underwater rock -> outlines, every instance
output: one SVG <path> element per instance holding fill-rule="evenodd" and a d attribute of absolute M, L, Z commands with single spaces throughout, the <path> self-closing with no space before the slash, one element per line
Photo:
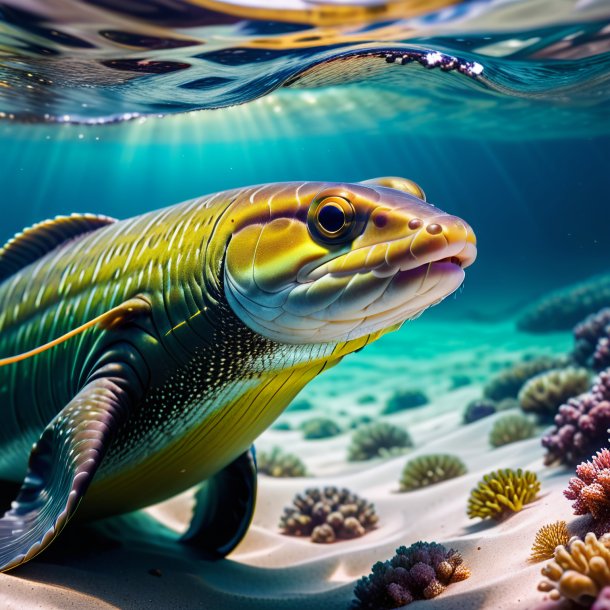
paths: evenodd
<path fill-rule="evenodd" d="M 492 378 L 484 388 L 483 393 L 486 398 L 498 401 L 508 398 L 517 398 L 519 392 L 523 386 L 529 379 L 538 374 L 552 369 L 561 368 L 566 364 L 565 358 L 558 358 L 547 356 L 540 356 L 515 363 L 510 367 L 502 371 Z"/>
<path fill-rule="evenodd" d="M 575 346 L 572 353 L 572 358 L 579 364 L 593 368 L 595 366 L 600 369 L 605 367 L 598 363 L 594 363 L 594 356 L 597 352 L 599 343 L 603 338 L 607 341 L 610 336 L 610 307 L 606 307 L 595 313 L 589 316 L 575 326 L 574 331 Z M 610 362 L 605 365 L 610 366 Z"/>
<path fill-rule="evenodd" d="M 478 420 L 496 413 L 496 404 L 494 400 L 484 399 L 476 399 L 468 403 L 463 414 L 463 424 L 469 424 Z"/>
<path fill-rule="evenodd" d="M 534 542 L 531 549 L 530 562 L 539 562 L 545 560 L 553 559 L 555 548 L 560 545 L 567 545 L 571 537 L 566 520 L 562 520 L 542 526 L 536 533 Z"/>
<path fill-rule="evenodd" d="M 535 429 L 535 423 L 528 418 L 520 414 L 504 415 L 495 422 L 490 432 L 489 439 L 490 444 L 494 447 L 498 447 L 515 442 L 528 439 L 534 435 Z"/>
<path fill-rule="evenodd" d="M 341 433 L 341 429 L 335 421 L 328 418 L 319 417 L 304 421 L 301 426 L 305 440 L 311 440 L 327 438 L 335 436 Z"/>
<path fill-rule="evenodd" d="M 594 313 L 610 304 L 610 274 L 596 276 L 586 281 L 555 292 L 539 301 L 524 312 L 517 322 L 517 327 L 521 330 L 539 333 L 564 330 L 568 330 L 589 315 Z"/>
<path fill-rule="evenodd" d="M 553 419 L 559 406 L 571 398 L 583 394 L 590 386 L 590 374 L 585 368 L 568 367 L 563 369 L 553 369 L 537 375 L 528 380 L 521 389 L 518 396 L 521 408 L 526 412 L 536 414 L 541 421 L 548 421 Z"/>
<path fill-rule="evenodd" d="M 610 371 L 605 371 L 596 377 L 590 391 L 575 398 L 569 399 L 566 404 L 560 406 L 554 420 L 554 427 L 542 437 L 542 446 L 548 450 L 545 456 L 545 464 L 549 465 L 556 462 L 573 465 L 586 458 L 606 445 L 607 439 L 607 431 L 610 426 Z"/>
<path fill-rule="evenodd" d="M 471 492 L 467 509 L 468 517 L 474 518 L 478 517 L 482 519 L 490 518 L 499 519 L 512 512 L 519 512 L 524 505 L 534 501 L 540 489 L 540 483 L 535 473 L 530 471 L 506 469 L 500 469 L 483 476 L 483 478 Z"/>
<path fill-rule="evenodd" d="M 346 489 L 339 489 L 335 487 L 327 487 L 323 489 L 315 488 L 308 489 L 302 494 L 297 494 L 293 500 L 293 506 L 285 508 L 280 521 L 280 527 L 283 534 L 297 536 L 311 536 L 312 542 L 321 543 L 329 543 L 339 539 L 349 539 L 361 536 L 374 527 L 378 521 L 378 517 L 372 504 Z"/>
<path fill-rule="evenodd" d="M 442 482 L 462 475 L 466 473 L 467 469 L 465 465 L 457 456 L 446 454 L 431 454 L 421 456 L 408 461 L 405 465 L 402 472 L 400 482 L 400 491 L 403 492 L 415 490 Z"/>
<path fill-rule="evenodd" d="M 407 448 L 412 447 L 413 443 L 408 432 L 404 429 L 386 422 L 377 422 L 362 426 L 353 433 L 350 445 L 348 449 L 348 461 L 361 461 L 371 459 L 377 457 L 386 457 L 402 452 Z"/>
<path fill-rule="evenodd" d="M 470 570 L 464 565 L 462 556 L 455 549 L 448 549 L 440 544 L 419 541 L 408 547 L 402 546 L 396 549 L 396 555 L 389 560 L 375 563 L 372 568 L 372 573 L 358 580 L 354 590 L 355 600 L 352 605 L 352 610 L 382 610 L 398 608 L 417 600 L 431 599 L 442 593 L 448 585 L 467 579 L 470 575 Z"/>
<path fill-rule="evenodd" d="M 307 476 L 306 468 L 303 462 L 295 455 L 290 453 L 284 453 L 282 449 L 276 446 L 269 452 L 261 451 L 257 453 L 257 466 L 258 472 L 272 477 L 284 478 L 287 477 L 302 477 Z"/>
<path fill-rule="evenodd" d="M 554 554 L 554 559 L 541 569 L 541 573 L 547 579 L 538 584 L 538 590 L 549 594 L 550 598 L 555 601 L 561 599 L 569 600 L 586 607 L 590 607 L 603 588 L 610 585 L 610 535 L 605 535 L 598 539 L 594 533 L 590 532 L 585 535 L 584 541 L 574 537 L 567 546 L 561 545 L 556 548 Z"/>
<path fill-rule="evenodd" d="M 572 506 L 576 515 L 591 515 L 594 522 L 592 529 L 596 534 L 600 535 L 610 530 L 610 451 L 604 448 L 600 451 L 589 461 L 581 463 L 576 469 L 576 476 L 570 479 L 568 487 L 564 492 L 565 497 L 573 502 Z"/>
<path fill-rule="evenodd" d="M 381 414 L 391 414 L 405 410 L 422 406 L 428 403 L 428 396 L 419 390 L 405 390 L 395 392 L 388 400 Z"/>

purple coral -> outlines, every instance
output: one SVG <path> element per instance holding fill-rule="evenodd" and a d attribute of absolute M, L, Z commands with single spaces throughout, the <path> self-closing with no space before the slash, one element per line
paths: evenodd
<path fill-rule="evenodd" d="M 610 369 L 603 372 L 596 378 L 590 391 L 577 397 L 569 399 L 566 404 L 561 405 L 554 419 L 555 426 L 542 437 L 542 444 L 547 450 L 544 463 L 548 465 L 558 461 L 570 465 L 576 464 L 604 446 L 607 438 L 607 431 L 610 426 Z"/>
<path fill-rule="evenodd" d="M 610 366 L 610 308 L 605 308 L 589 316 L 574 328 L 575 347 L 571 356 L 579 363 L 586 366 L 591 366 L 599 370 Z"/>
<path fill-rule="evenodd" d="M 352 604 L 352 610 L 382 610 L 398 608 L 417 600 L 429 599 L 441 594 L 448 585 L 470 577 L 470 571 L 463 563 L 461 555 L 456 551 L 439 544 L 419 541 L 409 547 L 401 546 L 396 551 L 396 555 L 390 560 L 373 564 L 371 575 L 360 578 L 353 591 L 357 599 Z"/>
<path fill-rule="evenodd" d="M 602 449 L 590 461 L 581 463 L 576 469 L 576 476 L 570 479 L 568 487 L 564 492 L 565 497 L 573 502 L 572 506 L 576 515 L 591 515 L 594 522 L 592 529 L 599 537 L 610 529 L 610 450 Z"/>
<path fill-rule="evenodd" d="M 591 610 L 610 610 L 610 586 L 606 586 L 601 590 L 591 608 Z"/>

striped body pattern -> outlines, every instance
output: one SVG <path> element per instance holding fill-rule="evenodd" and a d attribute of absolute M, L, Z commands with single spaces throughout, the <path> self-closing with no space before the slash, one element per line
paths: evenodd
<path fill-rule="evenodd" d="M 3 425 L 0 429 L 0 478 L 17 483 L 25 479 L 19 500 L 33 515 L 27 474 L 34 471 L 45 496 L 59 494 L 61 461 L 48 466 L 60 453 L 54 443 L 83 443 L 97 467 L 69 492 L 84 497 L 78 514 L 89 519 L 125 512 L 168 498 L 227 469 L 280 414 L 295 395 L 316 375 L 449 294 L 461 284 L 464 268 L 475 259 L 474 235 L 468 224 L 427 204 L 415 184 L 399 179 L 382 179 L 355 184 L 313 182 L 271 184 L 223 192 L 121 221 L 90 215 L 63 217 L 25 230 L 0 251 L 0 358 L 27 352 L 80 328 L 78 333 L 33 356 L 0 365 L 0 401 Z M 3 565 L 13 567 L 30 558 L 31 552 L 10 550 Z M 2 561 L 3 520 L 24 518 L 26 511 L 13 508 L 0 522 L 0 557 Z M 66 520 L 59 517 L 49 525 L 35 525 L 57 534 Z M 101 323 L 87 324 L 111 312 Z M 99 441 L 101 428 L 109 439 Z M 76 439 L 75 429 L 86 431 Z"/>

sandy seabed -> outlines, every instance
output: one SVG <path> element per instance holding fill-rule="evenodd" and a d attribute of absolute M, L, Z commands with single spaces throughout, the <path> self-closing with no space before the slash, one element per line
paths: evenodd
<path fill-rule="evenodd" d="M 499 368 L 528 354 L 560 354 L 571 348 L 569 333 L 537 337 L 515 332 L 513 324 L 454 323 L 418 320 L 350 358 L 315 381 L 301 394 L 315 405 L 311 411 L 288 411 L 281 418 L 293 426 L 293 431 L 268 430 L 256 445 L 259 450 L 278 446 L 300 457 L 314 476 L 294 479 L 259 478 L 259 493 L 252 528 L 227 560 L 209 562 L 175 541 L 172 530 L 184 530 L 190 516 L 193 495 L 189 492 L 139 514 L 106 522 L 99 528 L 68 528 L 51 548 L 37 559 L 11 573 L 0 575 L 0 608 L 158 608 L 346 610 L 351 602 L 354 583 L 377 561 L 391 557 L 397 547 L 421 540 L 439 542 L 459 550 L 472 573 L 469 579 L 450 586 L 438 599 L 410 604 L 412 610 L 531 609 L 542 603 L 545 596 L 537 591 L 541 565 L 527 562 L 535 533 L 542 525 L 559 519 L 572 520 L 571 507 L 561 493 L 573 471 L 542 466 L 543 451 L 538 437 L 492 450 L 488 441 L 489 430 L 500 414 L 464 426 L 461 415 L 469 400 L 480 397 L 482 384 Z M 310 486 L 344 486 L 375 504 L 380 526 L 359 539 L 317 545 L 306 539 L 285 536 L 278 530 L 278 519 L 295 494 Z M 405 456 L 355 463 L 345 460 L 351 431 L 329 439 L 306 441 L 296 428 L 301 420 L 317 415 L 331 416 L 346 428 L 349 421 L 359 415 L 378 416 L 388 396 L 398 388 L 419 388 L 430 396 L 430 404 L 383 418 L 408 429 L 416 447 Z M 469 493 L 484 473 L 499 468 L 523 468 L 536 471 L 543 485 L 538 499 L 520 512 L 499 523 L 467 519 L 466 506 Z M 433 452 L 453 453 L 463 459 L 469 472 L 463 476 L 416 492 L 398 493 L 398 480 L 406 459 Z M 451 390 L 451 375 L 469 375 L 472 384 Z M 359 405 L 359 396 L 374 395 L 376 402 Z M 155 528 L 153 519 L 163 522 L 165 528 Z"/>

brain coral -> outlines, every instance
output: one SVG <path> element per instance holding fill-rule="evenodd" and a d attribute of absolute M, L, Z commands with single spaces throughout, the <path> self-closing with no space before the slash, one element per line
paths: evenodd
<path fill-rule="evenodd" d="M 588 532 L 584 541 L 576 538 L 572 539 L 568 546 L 559 545 L 555 550 L 553 560 L 543 567 L 541 573 L 546 579 L 539 584 L 538 589 L 543 592 L 547 592 L 552 600 L 566 599 L 589 608 L 605 586 L 610 585 L 610 537 L 605 535 L 598 539 L 594 533 Z"/>
<path fill-rule="evenodd" d="M 486 474 L 471 493 L 468 504 L 467 513 L 470 518 L 501 518 L 512 512 L 519 512 L 525 504 L 533 502 L 540 490 L 540 484 L 535 473 L 528 471 L 503 469 Z"/>
<path fill-rule="evenodd" d="M 498 419 L 494 424 L 490 432 L 489 440 L 492 447 L 498 447 L 515 442 L 527 439 L 532 437 L 535 431 L 535 424 L 528 418 L 518 414 L 506 415 Z"/>
<path fill-rule="evenodd" d="M 575 464 L 591 455 L 606 444 L 607 436 L 607 431 L 610 426 L 610 371 L 604 371 L 594 381 L 590 391 L 578 397 L 569 399 L 566 404 L 560 406 L 554 420 L 554 427 L 542 437 L 542 444 L 547 450 L 544 463 L 560 462 L 571 465 Z"/>
<path fill-rule="evenodd" d="M 357 583 L 354 590 L 356 599 L 351 607 L 355 610 L 382 610 L 398 608 L 417 600 L 431 599 L 442 593 L 448 585 L 470 577 L 470 571 L 464 566 L 462 556 L 456 551 L 436 543 L 418 542 L 409 547 L 401 546 L 396 551 L 396 555 L 387 561 L 374 563 L 371 575 L 361 578 Z"/>
<path fill-rule="evenodd" d="M 467 472 L 466 466 L 457 456 L 446 454 L 433 454 L 429 455 L 423 455 L 408 461 L 405 465 L 402 472 L 400 482 L 400 491 L 411 491 L 431 485 L 463 475 Z"/>
<path fill-rule="evenodd" d="M 339 489 L 335 487 L 327 487 L 323 489 L 313 488 L 305 490 L 304 494 L 297 494 L 293 500 L 293 506 L 286 508 L 280 520 L 280 527 L 285 534 L 297 536 L 311 536 L 312 542 L 325 543 L 333 542 L 337 539 L 348 539 L 361 536 L 376 525 L 378 519 L 373 505 L 346 489 Z"/>
<path fill-rule="evenodd" d="M 560 330 L 568 330 L 587 316 L 596 312 L 610 303 L 610 274 L 594 276 L 586 281 L 566 288 L 542 299 L 526 310 L 518 321 L 518 328 L 531 332 L 546 332 Z"/>
<path fill-rule="evenodd" d="M 590 380 L 589 372 L 583 368 L 568 367 L 561 369 L 554 369 L 538 374 L 527 381 L 521 389 L 518 396 L 521 407 L 525 412 L 536 414 L 542 421 L 552 419 L 560 405 L 569 399 L 583 393 L 589 388 Z"/>
<path fill-rule="evenodd" d="M 348 451 L 348 460 L 355 461 L 367 460 L 376 457 L 383 457 L 389 454 L 392 455 L 395 450 L 401 451 L 413 445 L 412 441 L 407 431 L 394 425 L 384 422 L 378 422 L 361 426 L 354 431 Z"/>
<path fill-rule="evenodd" d="M 303 477 L 307 474 L 305 466 L 301 460 L 295 455 L 289 453 L 285 453 L 278 447 L 273 447 L 270 452 L 265 452 L 261 451 L 257 453 L 257 469 L 259 473 L 274 477 Z"/>

